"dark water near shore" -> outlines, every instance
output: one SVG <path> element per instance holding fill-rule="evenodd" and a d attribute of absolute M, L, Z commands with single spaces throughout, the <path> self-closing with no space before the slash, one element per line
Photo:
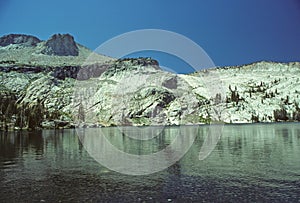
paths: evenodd
<path fill-rule="evenodd" d="M 58 133 L 51 130 L 45 130 L 37 132 L 11 132 L 7 133 L 1 132 L 0 137 L 0 202 L 205 202 L 300 202 L 300 125 L 296 123 L 285 124 L 229 125 L 224 127 L 222 136 L 214 150 L 206 160 L 198 161 L 199 152 L 206 135 L 208 126 L 196 127 L 197 136 L 194 143 L 186 155 L 172 166 L 162 171 L 150 175 L 140 176 L 123 175 L 103 167 L 91 158 L 79 140 L 75 130 L 66 130 Z M 178 127 L 167 127 L 163 138 L 150 141 L 146 144 L 125 138 L 118 134 L 118 128 L 107 128 L 109 140 L 120 149 L 137 154 L 149 153 L 159 150 L 170 143 Z M 192 127 L 184 127 L 183 130 L 189 131 Z M 130 133 L 135 133 L 134 127 Z"/>

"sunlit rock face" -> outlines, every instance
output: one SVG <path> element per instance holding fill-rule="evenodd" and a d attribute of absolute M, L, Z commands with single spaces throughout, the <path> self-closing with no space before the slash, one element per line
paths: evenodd
<path fill-rule="evenodd" d="M 206 70 L 186 75 L 167 72 L 160 68 L 158 61 L 150 58 L 135 58 L 115 59 L 94 53 L 86 48 L 76 43 L 71 35 L 56 34 L 47 41 L 41 41 L 33 36 L 15 35 L 8 35 L 0 38 L 0 126 L 7 125 L 19 127 L 54 127 L 57 123 L 66 126 L 71 126 L 79 120 L 81 126 L 104 126 L 127 125 L 131 126 L 156 125 L 176 125 L 199 124 L 216 122 L 235 123 L 269 122 L 282 121 L 300 121 L 300 66 L 299 62 L 289 63 L 259 62 L 243 66 L 218 68 Z M 91 54 L 94 60 L 85 61 Z"/>
<path fill-rule="evenodd" d="M 69 34 L 54 34 L 50 39 L 46 41 L 45 45 L 45 49 L 41 52 L 48 55 L 67 56 L 77 56 L 79 55 L 79 51 L 77 46 L 74 40 L 73 36 L 72 36 Z"/>

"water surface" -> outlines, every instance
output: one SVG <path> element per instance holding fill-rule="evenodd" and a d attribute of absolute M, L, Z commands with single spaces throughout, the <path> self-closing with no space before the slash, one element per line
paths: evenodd
<path fill-rule="evenodd" d="M 300 126 L 297 122 L 288 124 L 281 124 L 229 125 L 224 127 L 222 136 L 214 150 L 207 159 L 200 162 L 198 158 L 200 149 L 207 135 L 208 126 L 197 127 L 193 126 L 181 128 L 185 132 L 196 133 L 195 142 L 183 158 L 170 167 L 160 172 L 144 176 L 136 176 L 124 175 L 110 170 L 100 165 L 87 153 L 74 130 L 65 130 L 61 133 L 50 130 L 31 132 L 1 132 L 0 137 L 0 202 L 124 202 L 246 202 L 300 202 Z M 105 129 L 111 143 L 121 150 L 134 154 L 147 154 L 157 152 L 170 144 L 178 132 L 178 127 L 169 127 L 164 129 L 162 135 L 147 141 L 135 140 L 122 134 L 118 128 L 109 128 Z M 134 128 L 125 129 L 138 136 L 139 131 Z M 148 128 L 150 134 L 154 129 Z"/>

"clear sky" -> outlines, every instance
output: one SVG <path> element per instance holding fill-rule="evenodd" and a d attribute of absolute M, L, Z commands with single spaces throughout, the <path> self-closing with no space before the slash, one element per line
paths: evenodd
<path fill-rule="evenodd" d="M 92 1 L 74 0 L 70 1 L 56 0 L 0 0 L 0 35 L 11 33 L 20 33 L 31 34 L 45 40 L 55 33 L 70 33 L 75 37 L 76 41 L 90 48 L 94 49 L 107 40 L 122 33 L 139 29 L 147 29 L 151 28 L 169 30 L 184 35 L 194 41 L 202 47 L 212 59 L 217 66 L 238 65 L 264 60 L 285 62 L 294 61 L 300 61 L 300 0 L 185 0 L 153 0 L 149 1 L 137 0 L 98 0 Z M 170 58 L 164 62 L 169 63 Z"/>

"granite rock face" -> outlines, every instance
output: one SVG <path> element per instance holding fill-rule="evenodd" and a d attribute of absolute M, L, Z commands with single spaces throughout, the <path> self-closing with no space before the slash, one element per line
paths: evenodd
<path fill-rule="evenodd" d="M 77 47 L 75 40 L 74 42 L 74 37 L 69 34 L 54 34 L 50 39 L 46 41 L 44 50 L 42 50 L 42 53 L 45 54 L 49 55 L 66 56 L 77 56 L 79 55 L 79 51 L 78 46 Z"/>
<path fill-rule="evenodd" d="M 3 46 L 7 46 L 11 44 L 18 44 L 28 46 L 35 46 L 42 41 L 36 37 L 30 35 L 18 34 L 8 34 L 10 35 L 6 35 L 0 38 L 0 46 L 5 47 Z"/>
<path fill-rule="evenodd" d="M 242 66 L 217 68 L 205 70 L 188 75 L 171 73 L 162 70 L 157 61 L 150 58 L 140 58 L 114 59 L 100 55 L 94 55 L 98 59 L 89 63 L 82 63 L 82 56 L 89 57 L 93 53 L 76 45 L 72 36 L 66 35 L 54 35 L 49 41 L 39 43 L 36 47 L 16 46 L 0 47 L 0 129 L 7 125 L 18 128 L 28 128 L 62 126 L 70 127 L 77 123 L 83 126 L 105 126 L 128 125 L 138 126 L 149 125 L 171 125 L 204 124 L 215 122 L 238 123 L 293 121 L 300 121 L 300 63 L 286 63 L 260 62 Z M 49 55 L 41 54 L 40 48 L 48 47 Z M 23 38 L 9 42 L 22 44 L 27 41 Z M 72 56 L 76 50 L 77 46 L 79 50 L 79 56 Z"/>
<path fill-rule="evenodd" d="M 163 71 L 152 65 L 145 65 L 133 59 L 121 62 L 119 61 L 105 68 L 101 66 L 83 67 L 64 67 L 59 71 L 55 68 L 40 72 L 18 72 L 16 68 L 5 72 L 0 72 L 1 79 L 0 83 L 1 115 L 2 123 L 14 123 L 14 126 L 31 127 L 38 127 L 45 123 L 49 123 L 45 126 L 55 126 L 55 122 L 70 123 L 65 126 L 71 126 L 79 120 L 86 126 L 100 126 L 131 125 L 135 126 L 152 125 L 175 125 L 198 124 L 215 122 L 238 123 L 288 121 L 299 121 L 300 110 L 299 106 L 300 101 L 299 92 L 300 84 L 298 76 L 300 72 L 300 63 L 285 64 L 266 62 L 256 63 L 240 67 L 223 68 L 200 72 L 188 75 L 175 74 Z M 211 84 L 215 84 L 220 81 L 224 89 L 223 94 L 214 93 Z M 75 78 L 77 70 L 80 69 L 78 73 L 87 77 Z M 92 74 L 99 67 L 100 73 Z M 219 77 L 211 78 L 210 75 Z"/>

